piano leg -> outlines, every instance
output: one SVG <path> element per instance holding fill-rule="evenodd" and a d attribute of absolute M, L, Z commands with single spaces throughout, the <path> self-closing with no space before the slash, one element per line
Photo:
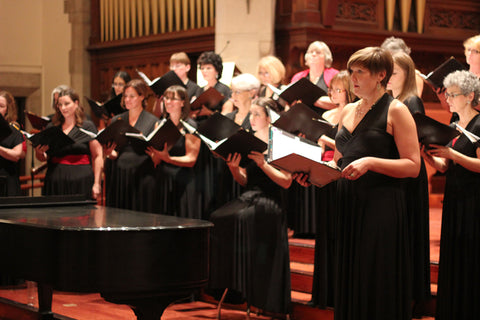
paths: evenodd
<path fill-rule="evenodd" d="M 38 283 L 38 298 L 39 310 L 38 308 L 39 315 L 39 319 L 44 320 L 49 320 L 54 319 L 53 313 L 51 309 L 52 305 L 52 300 L 53 290 L 52 286 L 40 283 Z"/>

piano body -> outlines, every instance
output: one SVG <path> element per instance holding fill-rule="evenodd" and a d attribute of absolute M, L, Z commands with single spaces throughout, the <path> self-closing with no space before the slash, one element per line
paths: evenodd
<path fill-rule="evenodd" d="M 90 201 L 60 197 L 20 198 L 0 200 L 0 273 L 38 282 L 39 319 L 54 319 L 51 307 L 53 290 L 73 292 L 99 292 L 106 301 L 129 305 L 134 311 L 138 319 L 159 319 L 165 308 L 176 299 L 186 297 L 207 284 L 209 265 L 209 233 L 212 226 L 211 222 L 98 206 Z"/>

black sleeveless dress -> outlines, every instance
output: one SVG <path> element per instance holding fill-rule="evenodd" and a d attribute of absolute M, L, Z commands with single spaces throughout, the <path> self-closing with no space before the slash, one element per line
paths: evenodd
<path fill-rule="evenodd" d="M 315 188 L 315 197 L 313 201 L 309 199 L 316 206 L 311 208 L 315 215 L 315 244 L 314 267 L 312 290 L 312 296 L 310 304 L 323 309 L 334 306 L 335 257 L 336 203 L 336 196 L 337 182 L 335 181 L 323 187 L 319 188 L 312 186 L 308 188 Z M 337 124 L 328 135 L 328 136 L 334 139 L 338 128 Z"/>
<path fill-rule="evenodd" d="M 409 256 L 405 196 L 402 180 L 369 171 L 357 180 L 340 179 L 337 184 L 337 202 L 338 226 L 336 235 L 337 251 L 337 276 L 335 298 L 335 319 L 340 320 L 411 319 L 411 283 L 409 271 L 411 266 Z M 336 147 L 343 155 L 338 164 L 342 169 L 355 160 L 368 156 L 398 160 L 399 156 L 394 139 L 386 130 L 388 109 L 393 98 L 386 93 L 364 117 L 351 134 L 344 126 L 339 131 L 336 137 Z"/>
<path fill-rule="evenodd" d="M 158 213 L 188 218 L 202 219 L 203 208 L 202 205 L 203 193 L 196 188 L 196 183 L 195 166 L 191 167 L 182 167 L 171 164 L 162 161 L 155 169 L 156 179 L 156 186 L 157 204 L 159 207 Z M 183 156 L 186 154 L 185 139 L 186 139 L 182 127 L 181 131 L 183 134 L 176 143 L 169 151 L 170 156 Z M 190 119 L 185 120 L 192 126 L 197 125 Z"/>
<path fill-rule="evenodd" d="M 288 239 L 286 217 L 279 204 L 279 187 L 252 161 L 246 167 L 248 180 L 245 191 L 239 197 L 212 213 L 210 220 L 214 225 L 212 233 L 210 281 L 209 288 L 214 289 L 229 289 L 229 297 L 225 300 L 240 303 L 246 301 L 248 305 L 252 305 L 266 311 L 285 314 L 289 313 L 290 303 L 290 277 Z"/>
<path fill-rule="evenodd" d="M 480 202 L 478 198 L 480 187 L 480 173 L 473 172 L 455 163 L 451 162 L 447 171 L 442 217 L 437 303 L 436 320 L 455 319 L 476 319 L 480 313 L 480 275 L 478 271 L 480 263 Z M 469 157 L 476 157 L 476 148 L 463 133 L 454 144 L 453 149 Z M 480 115 L 476 115 L 465 128 L 476 135 L 480 135 Z"/>
<path fill-rule="evenodd" d="M 92 139 L 84 134 L 76 125 L 67 135 L 76 142 L 52 153 L 47 151 L 49 157 L 47 171 L 45 177 L 44 186 L 42 192 L 43 195 L 63 195 L 82 194 L 89 198 L 91 197 L 92 188 L 94 181 L 94 175 L 91 162 L 91 157 L 89 143 Z M 82 128 L 93 133 L 97 132 L 95 125 L 90 120 L 84 120 Z M 69 163 L 62 160 L 73 157 L 77 159 L 80 157 L 88 158 L 88 163 L 83 162 L 73 163 Z"/>
<path fill-rule="evenodd" d="M 419 176 L 415 178 L 406 178 L 406 185 L 407 213 L 410 244 L 410 248 L 412 267 L 412 286 L 413 294 L 412 298 L 417 302 L 425 302 L 431 297 L 430 280 L 430 250 L 429 227 L 429 203 L 428 178 L 424 161 L 422 157 Z M 404 103 L 412 114 L 417 113 L 425 114 L 425 112 L 422 100 L 416 96 L 411 96 L 404 101 Z"/>
<path fill-rule="evenodd" d="M 118 158 L 110 162 L 109 170 L 105 171 L 106 187 L 106 205 L 119 208 L 150 212 L 156 212 L 155 178 L 153 162 L 149 156 L 145 153 L 138 153 L 131 145 L 127 145 L 122 149 L 117 150 L 118 154 Z M 145 136 L 149 135 L 155 128 L 158 118 L 147 111 L 143 110 L 134 126 Z M 112 118 L 112 123 L 120 118 L 128 121 L 128 111 Z"/>
<path fill-rule="evenodd" d="M 4 158 L 0 156 L 0 197 L 7 196 L 19 196 L 21 192 L 19 177 L 19 170 L 18 162 L 14 162 Z M 0 146 L 11 149 L 24 142 L 24 138 L 22 134 L 14 125 L 10 124 L 10 127 L 12 131 L 9 136 L 0 141 Z"/>

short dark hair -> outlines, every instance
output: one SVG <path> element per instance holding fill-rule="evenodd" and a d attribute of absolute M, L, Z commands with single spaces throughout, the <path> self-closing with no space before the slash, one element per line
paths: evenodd
<path fill-rule="evenodd" d="M 217 79 L 221 78 L 222 73 L 223 69 L 223 63 L 222 59 L 219 55 L 212 51 L 206 51 L 201 54 L 197 61 L 197 64 L 201 66 L 206 64 L 210 64 L 214 67 L 218 74 Z"/>

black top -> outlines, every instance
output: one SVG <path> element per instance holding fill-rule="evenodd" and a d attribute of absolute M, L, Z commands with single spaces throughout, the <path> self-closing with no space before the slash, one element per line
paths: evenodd
<path fill-rule="evenodd" d="M 62 157 L 68 155 L 78 155 L 85 154 L 90 155 L 90 150 L 89 143 L 92 139 L 82 132 L 78 126 L 74 126 L 67 136 L 76 142 L 66 146 L 58 150 L 54 150 L 54 152 L 48 152 L 49 156 Z M 93 122 L 85 119 L 81 127 L 83 129 L 89 131 L 93 133 L 97 133 L 97 129 Z M 48 124 L 47 128 L 53 125 L 54 124 Z"/>

